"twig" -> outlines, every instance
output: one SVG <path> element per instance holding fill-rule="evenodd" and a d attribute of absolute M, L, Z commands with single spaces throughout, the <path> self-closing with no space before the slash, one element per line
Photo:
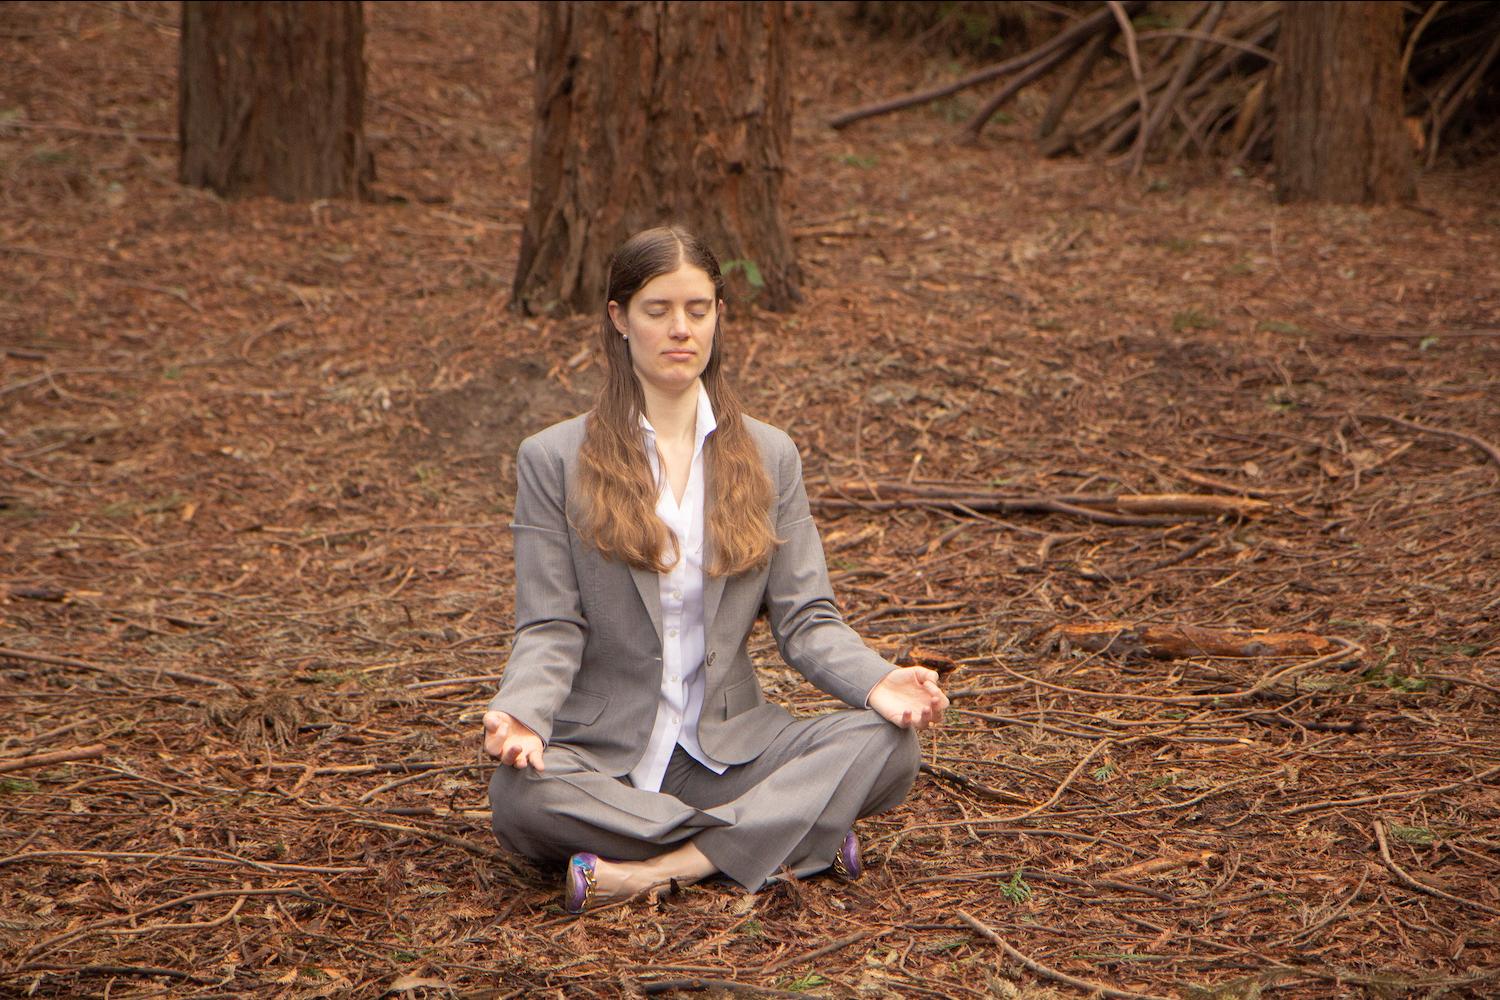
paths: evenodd
<path fill-rule="evenodd" d="M 203 922 L 170 923 L 108 930 L 106 933 L 118 936 L 123 936 L 189 929 L 198 930 L 220 926 L 236 916 L 246 901 L 246 896 L 240 896 L 226 913 L 215 919 Z"/>
<path fill-rule="evenodd" d="M 1088 763 L 1103 749 L 1110 745 L 1110 738 L 1106 737 L 1100 742 L 1095 744 L 1085 756 L 1060 783 L 1048 800 L 1024 812 L 1005 816 L 991 816 L 969 817 L 959 820 L 938 821 L 906 826 L 887 835 L 870 841 L 871 845 L 891 837 L 892 842 L 886 853 L 887 862 L 907 835 L 918 831 L 951 827 L 961 827 L 1013 822 L 1029 818 L 1049 808 L 1058 801 L 1066 789 Z"/>
<path fill-rule="evenodd" d="M 935 764 L 924 762 L 920 766 L 920 770 L 936 777 L 950 781 L 976 796 L 994 801 L 1004 801 L 1018 804 L 1028 801 L 1024 796 L 989 787 L 957 771 Z"/>
<path fill-rule="evenodd" d="M 1482 452 L 1500 468 L 1500 448 L 1486 440 L 1471 434 L 1428 425 L 1398 417 L 1375 413 L 1356 413 L 1357 418 L 1380 420 L 1432 435 L 1452 438 L 1469 444 Z"/>
<path fill-rule="evenodd" d="M 149 914 L 186 903 L 229 896 L 269 896 L 292 895 L 313 902 L 326 902 L 295 887 L 253 889 L 249 888 L 204 891 L 190 894 L 147 907 L 141 910 L 106 919 L 95 924 L 70 930 L 40 943 L 28 952 L 28 957 L 34 957 L 49 950 L 66 941 L 120 924 L 134 921 Z"/>
<path fill-rule="evenodd" d="M 238 688 L 227 682 L 198 674 L 159 667 L 151 667 L 126 664 L 115 667 L 109 667 L 74 658 L 56 656 L 19 650 L 0 645 L 0 659 L 8 658 L 87 670 L 112 675 L 127 671 L 157 675 L 192 683 L 217 687 L 237 692 Z"/>
<path fill-rule="evenodd" d="M 1016 821 L 1028 818 L 1054 805 L 1061 797 L 1063 793 L 1089 762 L 1103 750 L 1108 748 L 1112 744 L 1108 738 L 1094 745 L 1057 787 L 1047 801 L 1025 812 L 1008 817 L 1003 817 L 1000 821 Z"/>
<path fill-rule="evenodd" d="M 1044 965 L 1018 951 L 988 926 L 961 908 L 955 912 L 961 920 L 987 940 L 999 947 L 1005 954 L 1035 974 L 1085 990 L 1094 995 L 1120 1000 L 1169 1000 L 1169 998 L 1118 989 L 1072 976 Z"/>
<path fill-rule="evenodd" d="M 1455 790 L 1464 786 L 1484 781 L 1500 772 L 1500 765 L 1469 778 L 1445 785 L 1430 788 L 1377 794 L 1337 800 L 1326 800 L 1304 804 L 1285 810 L 1283 814 L 1289 816 L 1324 809 L 1367 804 L 1404 798 L 1420 798 Z"/>
<path fill-rule="evenodd" d="M 642 992 L 648 996 L 677 991 L 697 991 L 720 990 L 735 993 L 747 993 L 760 996 L 806 1000 L 808 994 L 781 990 L 729 980 L 695 978 L 649 981 L 640 981 Z"/>
<path fill-rule="evenodd" d="M 451 686 L 459 686 L 468 684 L 497 682 L 503 679 L 503 674 L 487 674 L 456 677 L 439 680 L 424 681 L 407 684 L 406 689 L 415 690 Z"/>
<path fill-rule="evenodd" d="M 1500 694 L 1500 687 L 1470 678 L 1455 675 L 1424 672 L 1418 676 L 1424 680 L 1438 680 L 1463 685 L 1478 687 L 1496 694 Z"/>
<path fill-rule="evenodd" d="M 1168 527 L 1183 523 L 1179 517 L 1123 515 L 1079 506 L 1062 501 L 1047 499 L 1022 500 L 952 499 L 917 497 L 889 500 L 868 501 L 842 498 L 815 497 L 810 499 L 811 506 L 822 508 L 846 509 L 850 508 L 874 511 L 905 509 L 929 509 L 950 510 L 971 514 L 982 511 L 1054 513 L 1065 514 L 1100 523 L 1118 526 L 1139 526 Z"/>
<path fill-rule="evenodd" d="M 1150 573 L 1179 564 L 1186 561 L 1214 544 L 1218 539 L 1213 536 L 1208 536 L 1167 558 L 1150 564 L 1135 570 L 1126 570 L 1115 573 L 1077 571 L 1080 577 L 1090 581 L 1116 584 L 1125 582 Z"/>
<path fill-rule="evenodd" d="M 921 877 L 910 881 L 911 885 L 969 881 L 984 879 L 1012 879 L 1019 872 L 1024 880 L 1053 883 L 1088 888 L 1096 891 L 1101 887 L 1142 894 L 1166 902 L 1174 902 L 1177 898 L 1169 893 L 1138 884 L 1106 878 L 1086 878 L 1036 871 L 1029 868 L 1016 870 L 955 872 L 942 875 Z"/>
<path fill-rule="evenodd" d="M 889 928 L 860 931 L 803 954 L 787 956 L 765 967 L 762 973 L 769 975 L 791 965 L 812 961 L 823 956 L 840 950 L 863 940 L 889 933 Z"/>
<path fill-rule="evenodd" d="M 103 755 L 107 749 L 105 744 L 100 743 L 81 747 L 32 755 L 11 760 L 0 761 L 0 773 L 4 773 L 57 763 L 96 758 Z"/>
<path fill-rule="evenodd" d="M 1457 896 L 1417 880 L 1396 864 L 1391 856 L 1382 821 L 1377 820 L 1372 825 L 1382 858 L 1391 871 L 1406 885 L 1421 892 L 1496 916 L 1500 916 L 1500 910 L 1482 903 Z"/>
<path fill-rule="evenodd" d="M 357 801 L 361 804 L 367 803 L 376 796 L 406 784 L 425 779 L 431 776 L 479 768 L 489 768 L 494 765 L 487 763 L 472 763 L 435 768 L 413 774 L 409 774 L 389 781 L 361 795 Z"/>
<path fill-rule="evenodd" d="M 361 873 L 369 870 L 367 866 L 351 867 L 326 867 L 266 862 L 234 856 L 224 858 L 144 852 L 116 852 L 73 850 L 57 850 L 17 854 L 0 859 L 0 867 L 32 861 L 60 857 L 98 858 L 107 859 L 164 861 L 225 866 L 247 866 L 257 870 L 294 872 L 313 874 L 342 874 Z"/>
<path fill-rule="evenodd" d="M 425 828 L 360 819 L 355 821 L 357 825 L 423 837 L 469 853 L 479 857 L 510 863 L 510 858 L 497 847 L 489 847 L 477 844 L 459 837 Z"/>
<path fill-rule="evenodd" d="M 161 977 L 191 981 L 206 984 L 218 983 L 220 980 L 170 968 L 145 966 L 111 965 L 96 964 L 92 965 L 74 966 L 49 963 L 36 963 L 22 966 L 14 971 L 18 974 L 32 972 L 66 972 L 84 975 Z"/>
<path fill-rule="evenodd" d="M 0 120 L 0 130 L 11 128 L 26 130 L 47 131 L 89 136 L 132 139 L 144 142 L 175 143 L 179 140 L 176 134 L 137 131 L 125 129 L 87 126 L 70 123 L 58 123 L 17 120 Z"/>

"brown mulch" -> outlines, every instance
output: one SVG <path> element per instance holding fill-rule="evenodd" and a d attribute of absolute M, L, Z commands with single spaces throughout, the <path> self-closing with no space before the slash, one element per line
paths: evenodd
<path fill-rule="evenodd" d="M 490 837 L 477 723 L 509 644 L 511 460 L 519 438 L 585 406 L 598 372 L 585 352 L 593 320 L 524 320 L 505 310 L 527 190 L 532 9 L 523 5 L 369 4 L 369 123 L 383 200 L 371 205 L 226 202 L 175 183 L 175 4 L 11 4 L 0 7 L 0 771 L 0 994 L 46 996 L 620 996 L 693 988 L 831 996 L 1070 997 L 1088 993 L 1056 973 L 1129 994 L 1180 997 L 1488 997 L 1500 992 L 1500 464 L 1481 448 L 1500 441 L 1500 186 L 1496 165 L 1427 172 L 1416 208 L 1277 207 L 1262 176 L 1223 176 L 1213 164 L 1156 165 L 1134 180 L 1089 161 L 1037 159 L 1028 139 L 1041 94 L 972 148 L 949 141 L 981 94 L 834 133 L 821 125 L 834 112 L 948 73 L 908 44 L 870 39 L 829 12 L 800 6 L 799 115 L 792 210 L 808 300 L 794 315 L 738 308 L 728 334 L 748 410 L 786 428 L 802 446 L 835 581 L 851 621 L 886 649 L 919 644 L 957 660 L 950 723 L 924 742 L 929 765 L 906 806 L 860 826 L 872 870 L 853 886 L 819 878 L 747 896 L 712 883 L 575 919 L 560 912 L 554 877 L 501 857 Z M 1092 652 L 1053 638 L 1055 627 L 1103 622 L 1310 634 L 1330 644 L 1318 655 L 1154 658 L 1129 635 Z M 1261 497 L 1266 513 L 1109 523 L 1087 514 L 1120 493 Z M 829 707 L 756 636 L 767 687 L 805 711 Z M 979 497 L 1073 499 L 1053 509 L 976 509 Z"/>

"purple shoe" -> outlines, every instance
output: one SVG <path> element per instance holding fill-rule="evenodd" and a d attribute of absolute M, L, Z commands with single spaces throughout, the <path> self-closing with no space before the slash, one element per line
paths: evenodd
<path fill-rule="evenodd" d="M 563 905 L 566 912 L 574 914 L 582 914 L 587 909 L 594 895 L 596 884 L 595 867 L 600 859 L 596 854 L 581 852 L 571 856 L 567 864 L 563 889 Z"/>
<path fill-rule="evenodd" d="M 850 830 L 846 835 L 835 856 L 832 867 L 835 874 L 846 881 L 855 881 L 863 874 L 863 865 L 858 841 L 854 831 Z"/>

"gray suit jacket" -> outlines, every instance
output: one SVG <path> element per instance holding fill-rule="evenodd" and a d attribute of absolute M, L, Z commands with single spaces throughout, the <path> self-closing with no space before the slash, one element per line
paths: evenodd
<path fill-rule="evenodd" d="M 552 751 L 570 750 L 587 765 L 616 777 L 629 772 L 643 755 L 656 715 L 663 666 L 658 574 L 607 559 L 575 533 L 577 460 L 587 414 L 556 424 L 522 442 L 517 459 L 518 488 L 513 528 L 516 582 L 515 638 L 500 688 L 488 707 L 506 712 L 535 731 Z M 704 753 L 727 766 L 755 759 L 793 718 L 783 707 L 765 700 L 747 653 L 746 639 L 763 606 L 783 658 L 817 687 L 853 706 L 864 706 L 870 691 L 893 667 L 869 649 L 843 621 L 834 602 L 820 540 L 805 496 L 799 452 L 784 431 L 745 417 L 748 431 L 758 446 L 775 491 L 772 514 L 777 535 L 784 540 L 765 567 L 736 577 L 705 577 L 705 696 L 697 734 Z"/>

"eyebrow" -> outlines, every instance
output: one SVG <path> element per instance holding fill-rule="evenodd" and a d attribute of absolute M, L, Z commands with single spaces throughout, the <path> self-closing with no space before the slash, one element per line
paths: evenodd
<path fill-rule="evenodd" d="M 656 305 L 671 305 L 673 300 L 662 298 L 645 299 L 643 305 L 647 306 Z M 686 304 L 690 306 L 695 305 L 705 306 L 712 305 L 714 299 L 710 298 L 697 298 L 688 300 Z"/>

